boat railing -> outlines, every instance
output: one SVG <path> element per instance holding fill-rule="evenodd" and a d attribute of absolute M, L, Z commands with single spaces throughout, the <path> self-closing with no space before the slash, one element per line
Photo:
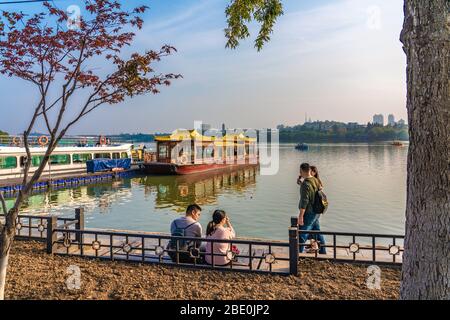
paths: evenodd
<path fill-rule="evenodd" d="M 70 136 L 62 138 L 59 142 L 57 146 L 64 147 L 94 147 L 100 145 L 114 146 L 118 146 L 125 143 L 132 143 L 128 141 L 112 140 L 107 137 L 91 136 Z M 0 136 L 0 146 L 19 147 L 25 147 L 23 136 L 16 135 L 14 136 Z M 48 143 L 50 137 L 42 135 L 43 136 L 30 136 L 27 140 L 29 147 L 45 147 Z"/>

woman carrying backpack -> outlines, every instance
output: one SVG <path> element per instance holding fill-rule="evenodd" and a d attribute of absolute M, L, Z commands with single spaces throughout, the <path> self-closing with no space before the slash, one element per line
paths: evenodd
<path fill-rule="evenodd" d="M 221 210 L 215 210 L 212 217 L 212 221 L 210 221 L 207 227 L 206 234 L 206 239 L 217 240 L 230 240 L 234 239 L 236 235 L 234 230 L 231 224 L 230 220 L 225 211 Z M 212 264 L 213 259 L 212 257 L 214 253 L 214 265 L 221 266 L 228 265 L 231 261 L 230 257 L 229 252 L 236 253 L 236 249 L 231 247 L 231 243 L 217 242 L 213 243 L 207 240 L 206 247 L 205 260 L 208 264 Z"/>
<path fill-rule="evenodd" d="M 302 163 L 300 167 L 300 175 L 303 180 L 301 184 L 300 192 L 299 211 L 298 222 L 300 231 L 320 231 L 319 217 L 326 211 L 327 202 L 326 197 L 321 190 L 323 186 L 321 182 L 315 177 L 312 174 L 311 166 L 307 163 Z M 313 238 L 316 243 L 312 242 L 310 247 L 312 251 L 316 251 L 318 249 L 320 254 L 326 254 L 325 239 L 322 234 L 312 234 L 305 232 L 301 232 L 299 238 L 300 246 L 298 251 L 303 252 L 308 239 Z"/>

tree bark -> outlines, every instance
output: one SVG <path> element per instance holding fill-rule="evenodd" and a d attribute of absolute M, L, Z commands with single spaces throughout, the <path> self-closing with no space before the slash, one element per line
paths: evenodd
<path fill-rule="evenodd" d="M 401 299 L 450 299 L 450 135 L 449 61 L 450 47 L 450 0 L 405 0 L 404 7 L 405 18 L 402 32 L 400 38 L 403 44 L 407 59 L 407 104 L 410 140 L 408 159 L 408 167 L 405 250 L 403 258 L 402 279 L 400 293 Z"/>
<path fill-rule="evenodd" d="M 15 222 L 11 225 L 7 220 L 1 228 L 2 228 L 0 236 L 0 300 L 4 300 L 5 294 L 6 279 L 8 263 L 11 246 L 14 237 L 15 229 Z M 7 214 L 12 214 L 11 210 Z"/>

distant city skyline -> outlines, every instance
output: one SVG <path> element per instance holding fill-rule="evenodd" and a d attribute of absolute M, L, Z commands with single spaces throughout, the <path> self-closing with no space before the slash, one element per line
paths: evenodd
<path fill-rule="evenodd" d="M 137 97 L 114 106 L 104 106 L 79 123 L 69 134 L 118 134 L 124 132 L 169 132 L 177 128 L 191 128 L 197 119 L 218 127 L 223 123 L 232 128 L 275 128 L 278 124 L 293 125 L 303 123 L 306 114 L 311 120 L 368 123 L 374 113 L 395 114 L 398 119 L 406 119 L 406 99 L 405 58 L 399 38 L 403 20 L 403 0 L 349 0 L 285 1 L 285 14 L 277 23 L 269 43 L 259 53 L 252 47 L 256 29 L 251 25 L 252 38 L 243 42 L 237 50 L 226 49 L 223 30 L 226 25 L 224 10 L 227 3 L 221 0 L 154 0 L 149 4 L 150 8 L 144 19 L 144 29 L 138 32 L 132 48 L 126 48 L 126 53 L 158 48 L 167 43 L 176 47 L 178 52 L 155 66 L 157 71 L 181 73 L 184 78 L 163 89 L 159 95 Z M 23 81 L 0 76 L 1 113 L 0 130 L 15 134 L 23 131 L 38 97 L 36 90 Z M 41 12 L 42 4 L 1 6 L 5 10 L 21 10 L 27 13 Z M 63 0 L 55 2 L 61 9 L 73 4 L 83 4 L 78 0 Z M 142 0 L 121 3 L 128 7 L 149 3 Z M 82 98 L 78 96 L 71 105 L 82 104 Z M 99 63 L 98 68 L 108 70 L 108 63 Z M 43 132 L 45 127 L 42 122 L 36 130 Z"/>

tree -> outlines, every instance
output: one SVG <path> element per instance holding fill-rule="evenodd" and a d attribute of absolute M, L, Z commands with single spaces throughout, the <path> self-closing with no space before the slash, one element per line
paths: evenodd
<path fill-rule="evenodd" d="M 450 0 L 404 0 L 404 23 L 400 38 L 407 58 L 407 105 L 410 143 L 408 152 L 405 250 L 403 260 L 401 290 L 401 299 L 450 299 L 450 175 L 449 168 L 450 146 L 449 142 L 450 126 L 449 64 L 450 44 L 450 25 L 449 20 Z M 260 34 L 267 35 L 272 32 L 272 27 L 277 17 L 282 14 L 282 7 L 279 0 L 235 0 L 227 7 L 228 27 L 224 32 L 228 40 L 227 47 L 236 48 L 240 40 L 249 37 L 247 25 L 252 17 L 262 24 Z M 266 36 L 258 36 L 255 45 L 259 51 L 263 44 L 270 39 Z"/>
<path fill-rule="evenodd" d="M 157 94 L 161 85 L 170 85 L 172 79 L 180 78 L 175 74 L 155 74 L 153 64 L 176 50 L 172 47 L 167 45 L 156 51 L 151 50 L 144 53 L 133 53 L 127 60 L 120 57 L 123 48 L 131 44 L 134 37 L 133 28 L 141 29 L 143 22 L 141 17 L 148 7 L 142 6 L 129 11 L 122 10 L 120 4 L 113 0 L 85 0 L 85 7 L 88 17 L 71 20 L 68 14 L 48 2 L 44 3 L 44 12 L 28 16 L 20 12 L 2 12 L 0 23 L 0 75 L 19 78 L 36 86 L 39 95 L 38 104 L 34 106 L 30 122 L 23 134 L 23 142 L 27 153 L 21 190 L 18 194 L 11 209 L 7 210 L 3 196 L 0 192 L 1 209 L 5 214 L 5 224 L 1 225 L 0 252 L 0 299 L 4 299 L 4 293 L 9 255 L 15 232 L 16 222 L 21 204 L 26 200 L 33 185 L 40 177 L 49 159 L 50 155 L 66 132 L 81 119 L 101 106 L 107 104 L 113 105 L 123 101 L 128 97 L 149 93 Z M 28 141 L 28 137 L 39 121 L 44 124 L 48 132 L 49 140 L 42 162 L 33 174 L 29 174 L 31 155 Z M 113 70 L 101 72 L 95 64 L 101 59 L 106 59 Z M 70 103 L 76 95 L 85 99 L 79 108 Z"/>
<path fill-rule="evenodd" d="M 402 272 L 401 299 L 450 299 L 450 177 L 449 166 L 450 148 L 449 144 L 450 130 L 450 96 L 449 87 L 450 23 L 449 19 L 450 5 L 449 0 L 406 0 L 404 6 L 405 15 L 401 39 L 407 59 L 407 105 L 410 143 L 408 157 L 408 170 L 405 249 Z"/>
<path fill-rule="evenodd" d="M 270 35 L 273 31 L 273 27 L 278 17 L 283 14 L 283 12 L 281 0 L 233 0 L 227 7 L 225 13 L 226 13 L 228 26 L 225 30 L 225 35 L 227 39 L 226 47 L 235 48 L 239 45 L 239 41 L 244 39 L 250 36 L 249 30 L 247 24 L 254 20 L 261 25 L 257 38 L 255 40 L 255 46 L 258 51 L 262 49 L 263 45 L 270 40 Z"/>

